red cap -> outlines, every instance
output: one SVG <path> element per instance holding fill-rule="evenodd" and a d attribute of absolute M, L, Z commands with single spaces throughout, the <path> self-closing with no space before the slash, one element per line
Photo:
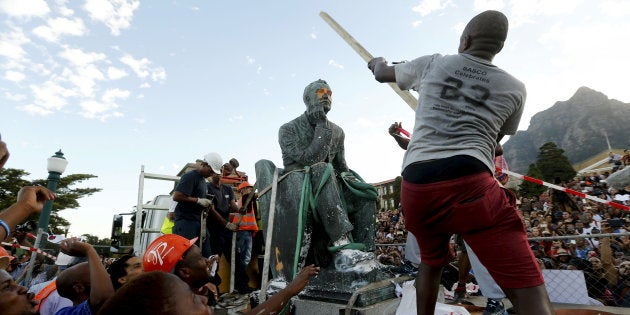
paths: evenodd
<path fill-rule="evenodd" d="M 178 261 L 182 260 L 183 254 L 196 242 L 197 238 L 189 240 L 181 236 L 174 234 L 167 234 L 159 237 L 150 244 L 144 254 L 143 259 L 143 267 L 146 272 L 155 271 L 172 272 Z"/>

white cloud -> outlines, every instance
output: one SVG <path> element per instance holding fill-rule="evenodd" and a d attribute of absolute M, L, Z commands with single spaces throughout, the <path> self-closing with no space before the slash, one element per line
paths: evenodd
<path fill-rule="evenodd" d="M 79 94 L 85 97 L 94 97 L 94 93 L 97 87 L 97 81 L 101 81 L 105 80 L 105 75 L 95 66 L 90 64 L 86 66 L 76 68 L 75 71 L 68 75 L 67 77 L 72 84 L 78 89 Z"/>
<path fill-rule="evenodd" d="M 4 12 L 8 15 L 14 17 L 20 17 L 24 18 L 35 17 L 40 17 L 44 16 L 50 12 L 50 9 L 47 3 L 43 0 L 2 0 L 0 3 L 0 11 Z"/>
<path fill-rule="evenodd" d="M 127 90 L 123 90 L 116 88 L 113 89 L 109 89 L 103 94 L 102 98 L 103 102 L 108 103 L 112 103 L 119 99 L 123 100 L 128 98 L 131 92 Z"/>
<path fill-rule="evenodd" d="M 436 11 L 442 10 L 450 6 L 454 6 L 451 0 L 422 0 L 419 5 L 412 8 L 412 11 L 417 12 L 423 17 L 428 15 Z"/>
<path fill-rule="evenodd" d="M 53 111 L 49 109 L 44 108 L 44 107 L 32 104 L 28 104 L 30 105 L 26 105 L 18 107 L 18 109 L 22 110 L 30 114 L 34 115 L 38 115 L 45 116 L 53 113 Z"/>
<path fill-rule="evenodd" d="M 420 20 L 416 20 L 418 21 L 413 21 L 412 23 L 412 27 L 416 28 L 420 26 L 422 23 L 422 21 Z"/>
<path fill-rule="evenodd" d="M 509 15 L 510 27 L 517 27 L 521 25 L 536 22 L 537 18 L 564 15 L 569 15 L 580 5 L 580 1 L 568 0 L 557 0 L 553 1 L 539 0 L 512 0 L 509 5 L 510 6 L 511 16 Z"/>
<path fill-rule="evenodd" d="M 318 36 L 317 35 L 315 32 L 312 32 L 308 35 L 313 39 L 317 39 Z"/>
<path fill-rule="evenodd" d="M 82 67 L 95 62 L 105 60 L 107 56 L 103 53 L 85 52 L 83 50 L 76 48 L 70 48 L 64 45 L 64 50 L 58 55 L 67 60 L 76 66 Z"/>
<path fill-rule="evenodd" d="M 107 77 L 111 80 L 117 80 L 124 77 L 128 76 L 128 73 L 125 71 L 121 69 L 114 67 L 110 66 L 107 70 Z"/>
<path fill-rule="evenodd" d="M 136 59 L 127 53 L 126 55 L 121 58 L 120 57 L 120 61 L 130 67 L 133 72 L 140 78 L 145 79 L 149 77 L 154 81 L 160 81 L 166 79 L 166 73 L 164 67 L 150 68 L 151 62 L 146 58 Z"/>
<path fill-rule="evenodd" d="M 334 60 L 330 59 L 332 60 L 329 60 L 328 64 L 334 67 L 339 69 L 343 69 L 344 67 L 343 65 L 339 64 Z"/>
<path fill-rule="evenodd" d="M 140 88 L 150 88 L 151 86 L 151 84 L 147 82 L 142 83 L 139 87 Z"/>
<path fill-rule="evenodd" d="M 151 70 L 151 78 L 154 82 L 166 80 L 166 72 L 164 68 L 162 67 L 158 67 Z"/>
<path fill-rule="evenodd" d="M 64 16 L 71 16 L 74 14 L 74 10 L 68 8 L 66 5 L 68 1 L 69 0 L 55 0 L 56 5 L 57 5 L 55 9 L 60 14 Z"/>
<path fill-rule="evenodd" d="M 503 0 L 475 0 L 474 3 L 474 10 L 478 11 L 493 10 L 499 10 L 504 9 L 505 5 Z"/>
<path fill-rule="evenodd" d="M 19 82 L 25 79 L 25 75 L 21 72 L 13 71 L 8 70 L 10 71 L 6 71 L 5 74 L 4 78 L 7 80 L 15 82 Z"/>
<path fill-rule="evenodd" d="M 255 59 L 249 56 L 247 56 L 245 57 L 248 64 L 253 64 L 255 63 Z"/>
<path fill-rule="evenodd" d="M 134 12 L 139 6 L 141 2 L 134 0 L 87 0 L 84 6 L 84 8 L 89 14 L 92 19 L 104 23 L 109 28 L 112 35 L 116 36 L 120 35 L 120 30 L 130 28 Z"/>
<path fill-rule="evenodd" d="M 26 95 L 17 93 L 14 94 L 10 92 L 4 92 L 4 95 L 6 99 L 13 101 L 22 101 L 26 99 L 27 97 Z"/>
<path fill-rule="evenodd" d="M 70 19 L 62 17 L 58 17 L 60 18 L 47 19 L 47 25 L 43 25 L 35 28 L 33 31 L 34 34 L 50 42 L 56 42 L 60 36 L 66 35 L 79 36 L 83 36 L 87 31 L 82 19 L 78 18 Z"/>
<path fill-rule="evenodd" d="M 229 122 L 233 122 L 238 121 L 243 119 L 243 116 L 241 115 L 236 115 L 238 116 L 234 116 L 229 118 L 228 119 Z"/>
<path fill-rule="evenodd" d="M 261 74 L 263 68 L 261 67 L 263 66 L 258 66 L 257 69 L 257 74 Z"/>
<path fill-rule="evenodd" d="M 31 64 L 29 65 L 29 69 L 35 73 L 44 77 L 48 76 L 52 74 L 51 69 L 55 69 L 58 65 L 56 62 L 51 60 L 48 64 L 39 63 Z"/>
<path fill-rule="evenodd" d="M 71 90 L 67 89 L 63 87 L 57 83 L 49 80 L 40 85 L 36 85 L 34 84 L 30 86 L 33 93 L 33 97 L 35 98 L 35 105 L 42 107 L 48 110 L 59 110 L 63 108 L 67 103 L 67 98 L 77 94 Z"/>
<path fill-rule="evenodd" d="M 0 55 L 15 60 L 21 60 L 27 52 L 21 47 L 25 44 L 30 42 L 30 39 L 26 37 L 21 28 L 14 28 L 10 31 L 5 33 L 0 34 Z"/>
<path fill-rule="evenodd" d="M 608 0 L 602 1 L 598 1 L 598 5 L 602 13 L 611 16 L 615 17 L 619 17 L 626 16 L 630 14 L 630 2 L 623 0 Z"/>
<path fill-rule="evenodd" d="M 121 117 L 125 115 L 115 110 L 119 107 L 116 103 L 111 103 L 99 102 L 95 100 L 87 100 L 80 103 L 80 107 L 83 109 L 81 113 L 83 117 L 94 119 L 98 119 L 104 121 L 111 117 Z"/>

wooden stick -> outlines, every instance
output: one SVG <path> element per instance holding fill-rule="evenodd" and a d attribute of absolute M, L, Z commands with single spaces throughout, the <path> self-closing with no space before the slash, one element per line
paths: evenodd
<path fill-rule="evenodd" d="M 318 14 L 334 29 L 342 38 L 347 43 L 360 55 L 365 62 L 369 62 L 373 57 L 369 52 L 327 13 L 323 11 Z M 408 91 L 404 91 L 399 88 L 395 83 L 387 83 L 410 107 L 415 111 L 418 102 L 416 98 Z"/>

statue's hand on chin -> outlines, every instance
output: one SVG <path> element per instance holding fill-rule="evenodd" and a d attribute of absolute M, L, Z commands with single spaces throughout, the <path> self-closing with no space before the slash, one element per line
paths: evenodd
<path fill-rule="evenodd" d="M 319 124 L 326 123 L 327 119 L 326 113 L 325 112 L 322 106 L 318 106 L 313 109 L 314 110 L 309 110 L 308 115 L 309 121 L 312 123 Z"/>

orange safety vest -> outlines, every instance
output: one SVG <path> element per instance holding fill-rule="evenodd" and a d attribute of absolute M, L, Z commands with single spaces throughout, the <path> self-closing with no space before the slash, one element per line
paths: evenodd
<path fill-rule="evenodd" d="M 230 214 L 230 222 L 234 223 L 239 224 L 238 230 L 254 231 L 258 231 L 258 227 L 256 219 L 254 212 L 254 205 L 252 204 L 249 209 L 245 215 L 237 215 L 233 213 Z M 240 217 L 240 223 L 238 222 Z"/>
<path fill-rule="evenodd" d="M 41 302 L 49 296 L 52 292 L 56 290 L 56 280 L 52 281 L 38 292 L 35 296 L 34 298 L 38 303 L 35 308 L 37 312 L 38 311 L 39 311 L 41 304 Z"/>

